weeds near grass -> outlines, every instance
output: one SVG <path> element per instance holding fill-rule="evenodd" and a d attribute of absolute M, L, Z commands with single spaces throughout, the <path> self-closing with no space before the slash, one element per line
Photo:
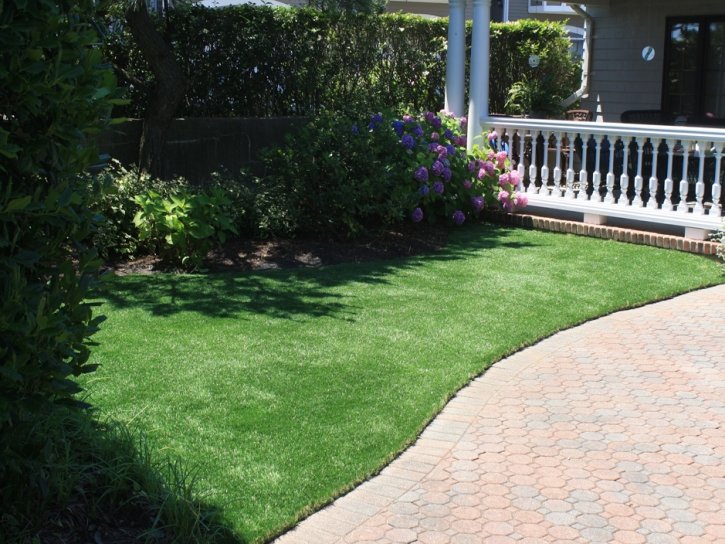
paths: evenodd
<path fill-rule="evenodd" d="M 169 457 L 159 458 L 145 433 L 133 434 L 127 426 L 93 412 L 81 413 L 61 408 L 54 413 L 21 422 L 12 429 L 12 444 L 26 456 L 23 464 L 11 463 L 0 476 L 0 543 L 18 543 L 53 540 L 67 536 L 71 542 L 100 540 L 101 534 L 121 534 L 142 542 L 215 542 L 236 540 L 233 534 L 219 522 L 221 512 L 205 503 L 199 492 L 199 470 L 188 467 L 182 460 Z"/>

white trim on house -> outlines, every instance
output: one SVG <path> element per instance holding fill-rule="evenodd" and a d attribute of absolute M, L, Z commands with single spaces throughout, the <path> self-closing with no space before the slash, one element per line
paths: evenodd
<path fill-rule="evenodd" d="M 575 11 L 565 3 L 559 2 L 553 2 L 549 0 L 528 0 L 528 9 L 529 13 L 558 14 L 562 14 L 566 15 L 575 14 Z"/>

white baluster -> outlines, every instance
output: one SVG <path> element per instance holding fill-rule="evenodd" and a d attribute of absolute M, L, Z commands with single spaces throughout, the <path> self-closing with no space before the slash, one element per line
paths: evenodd
<path fill-rule="evenodd" d="M 679 184 L 680 196 L 680 201 L 677 207 L 677 212 L 682 213 L 688 213 L 687 196 L 689 188 L 688 179 L 688 155 L 691 142 L 687 141 L 682 141 L 683 153 L 683 159 L 682 178 Z"/>
<path fill-rule="evenodd" d="M 573 169 L 573 165 L 575 150 L 575 143 L 576 135 L 572 136 L 569 132 L 567 135 L 569 141 L 570 148 L 569 153 L 569 162 L 568 169 L 566 175 L 566 181 L 567 187 L 565 197 L 569 199 L 575 199 L 575 194 L 573 188 L 575 173 Z"/>
<path fill-rule="evenodd" d="M 588 142 L 590 135 L 581 133 L 582 143 L 582 169 L 580 172 L 580 189 L 576 199 L 584 200 L 588 200 L 587 190 L 588 188 L 587 157 Z"/>
<path fill-rule="evenodd" d="M 550 134 L 547 130 L 546 132 L 541 132 L 544 139 L 543 146 L 543 164 L 541 168 L 541 186 L 539 192 L 539 194 L 549 195 L 548 183 L 549 179 L 548 152 Z"/>
<path fill-rule="evenodd" d="M 629 206 L 630 203 L 627 195 L 629 186 L 628 164 L 629 146 L 630 141 L 628 139 L 623 141 L 623 172 L 620 178 L 620 196 L 618 201 L 618 205 L 625 206 Z"/>
<path fill-rule="evenodd" d="M 593 173 L 592 183 L 593 189 L 591 197 L 591 201 L 596 202 L 601 202 L 602 200 L 600 193 L 601 177 L 600 167 L 601 151 L 603 136 L 598 136 L 596 139 L 596 149 L 595 170 Z"/>
<path fill-rule="evenodd" d="M 632 202 L 632 207 L 642 207 L 643 203 L 641 195 L 643 184 L 642 168 L 644 148 L 644 142 L 639 142 L 636 136 L 635 141 L 638 146 L 638 156 L 637 173 L 635 177 L 635 196 Z"/>
<path fill-rule="evenodd" d="M 614 172 L 614 160 L 616 141 L 616 137 L 607 134 L 607 140 L 609 143 L 609 162 L 607 176 L 606 178 L 607 192 L 605 196 L 604 202 L 610 204 L 615 204 L 615 199 L 613 193 L 615 179 Z"/>
<path fill-rule="evenodd" d="M 534 130 L 535 131 L 531 131 L 531 143 L 532 147 L 531 154 L 531 162 L 529 170 L 530 184 L 526 192 L 536 194 L 538 190 L 535 184 L 536 183 L 537 175 L 536 152 L 538 135 L 538 131 Z"/>
<path fill-rule="evenodd" d="M 519 178 L 521 181 L 519 186 L 519 190 L 523 190 L 524 185 L 523 184 L 524 180 L 525 168 L 524 163 L 525 141 L 525 135 L 523 129 L 517 129 L 517 134 L 518 132 L 520 142 L 519 143 L 520 148 L 519 155 L 519 162 L 517 168 L 519 174 Z"/>
<path fill-rule="evenodd" d="M 703 204 L 704 190 L 705 192 L 704 173 L 705 147 L 705 142 L 700 141 L 695 145 L 699 155 L 699 159 L 698 180 L 696 184 L 696 204 L 692 212 L 697 215 L 704 215 L 705 211 Z"/>
<path fill-rule="evenodd" d="M 561 197 L 561 179 L 562 175 L 561 164 L 561 144 L 563 136 L 563 132 L 559 132 L 556 136 L 557 140 L 556 149 L 556 160 L 553 175 L 554 186 L 551 195 L 557 197 Z"/>
<path fill-rule="evenodd" d="M 716 148 L 715 158 L 716 162 L 715 173 L 715 177 L 712 188 L 712 206 L 709 211 L 709 215 L 719 217 L 722 212 L 720 205 L 721 191 L 722 189 L 720 179 L 721 173 L 722 147 L 722 143 L 715 143 Z"/>
<path fill-rule="evenodd" d="M 656 195 L 658 187 L 658 179 L 656 176 L 659 145 L 656 147 L 654 141 L 652 141 L 652 169 L 651 176 L 649 179 L 649 198 L 647 204 L 647 209 L 658 209 L 658 203 L 657 205 Z M 665 140 L 661 139 L 660 144 Z"/>
<path fill-rule="evenodd" d="M 668 211 L 672 211 L 673 209 L 672 199 L 673 185 L 672 173 L 675 141 L 673 140 L 666 140 L 668 151 L 667 176 L 664 183 L 665 199 L 662 206 L 662 210 Z"/>

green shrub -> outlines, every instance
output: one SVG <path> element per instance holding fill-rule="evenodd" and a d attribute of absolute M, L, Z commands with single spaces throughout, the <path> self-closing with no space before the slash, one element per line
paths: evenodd
<path fill-rule="evenodd" d="M 415 15 L 393 14 L 374 16 L 359 14 L 344 16 L 307 9 L 278 9 L 259 6 L 242 5 L 217 9 L 200 7 L 172 10 L 168 23 L 159 21 L 190 81 L 185 97 L 176 113 L 179 117 L 231 117 L 312 116 L 328 111 L 344 112 L 351 103 L 371 111 L 408 105 L 415 111 L 427 110 L 436 111 L 443 107 L 446 61 L 447 19 L 428 20 Z M 569 54 L 570 45 L 562 23 L 523 20 L 510 23 L 493 23 L 491 27 L 490 112 L 503 112 L 509 89 L 525 75 L 540 77 L 552 75 L 570 95 L 580 84 L 580 66 Z M 150 71 L 135 46 L 129 30 L 118 24 L 115 32 L 109 35 L 104 50 L 106 57 L 141 81 L 151 81 Z M 136 84 L 130 90 L 131 103 L 121 111 L 129 117 L 143 117 L 147 89 Z M 540 55 L 541 64 L 535 71 L 527 62 L 531 54 Z M 471 21 L 467 25 L 467 62 L 470 57 Z"/>
<path fill-rule="evenodd" d="M 0 45 L 0 211 L 0 479 L 9 470 L 31 474 L 35 456 L 20 453 L 24 446 L 13 438 L 15 429 L 32 414 L 51 411 L 55 404 L 79 405 L 72 396 L 80 390 L 73 377 L 95 369 L 89 362 L 89 341 L 104 317 L 92 315 L 95 304 L 86 300 L 100 283 L 98 254 L 81 243 L 93 230 L 97 220 L 88 205 L 93 198 L 80 174 L 99 159 L 92 146 L 82 147 L 87 135 L 107 127 L 112 104 L 120 102 L 113 73 L 102 65 L 97 33 L 85 17 L 95 8 L 89 0 L 30 0 L 0 3 L 2 26 Z"/>
<path fill-rule="evenodd" d="M 176 191 L 166 198 L 153 191 L 134 197 L 140 208 L 133 221 L 139 230 L 139 241 L 144 241 L 151 245 L 153 253 L 167 256 L 193 270 L 202 270 L 203 260 L 215 240 L 223 245 L 228 232 L 239 234 L 230 217 L 223 212 L 222 207 L 231 205 L 231 201 L 224 196 L 224 192 L 217 189 L 212 189 L 207 193 L 192 194 L 185 191 Z"/>

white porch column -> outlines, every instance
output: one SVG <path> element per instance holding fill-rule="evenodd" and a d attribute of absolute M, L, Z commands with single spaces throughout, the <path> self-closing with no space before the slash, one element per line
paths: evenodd
<path fill-rule="evenodd" d="M 445 94 L 445 109 L 459 117 L 464 115 L 465 46 L 465 14 L 466 0 L 449 0 L 449 18 Z"/>
<path fill-rule="evenodd" d="M 470 152 L 476 137 L 481 135 L 482 131 L 479 119 L 483 116 L 488 116 L 489 89 L 490 35 L 490 14 L 491 0 L 473 0 L 473 14 L 472 43 L 470 65 L 470 77 L 467 146 Z M 475 142 L 482 146 L 483 142 L 479 140 Z"/>

